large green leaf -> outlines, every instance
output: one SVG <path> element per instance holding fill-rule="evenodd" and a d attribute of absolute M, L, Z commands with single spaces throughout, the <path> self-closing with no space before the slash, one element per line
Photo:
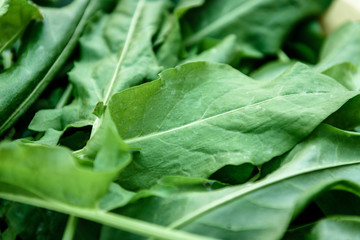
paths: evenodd
<path fill-rule="evenodd" d="M 359 45 L 360 39 L 360 22 L 348 22 L 339 28 L 330 35 L 326 40 L 321 50 L 319 63 L 317 67 L 317 70 L 322 72 L 337 64 L 345 62 L 349 62 L 358 67 L 360 67 L 360 49 Z"/>
<path fill-rule="evenodd" d="M 99 129 L 102 134 L 100 139 L 96 134 L 90 142 L 91 151 L 86 152 L 94 161 L 77 157 L 67 149 L 62 147 L 52 147 L 32 143 L 10 142 L 1 142 L 0 147 L 1 164 L 0 175 L 0 198 L 16 201 L 65 213 L 139 234 L 170 240 L 174 239 L 193 240 L 212 240 L 214 239 L 166 229 L 163 227 L 118 215 L 106 212 L 106 210 L 125 205 L 131 200 L 134 194 L 113 183 L 111 183 L 118 174 L 129 162 L 131 158 L 128 146 L 121 140 L 114 125 L 110 123 L 111 119 L 106 116 Z"/>
<path fill-rule="evenodd" d="M 98 7 L 98 1 L 80 0 L 76 0 L 71 4 L 63 8 L 56 9 L 50 8 L 42 8 L 41 10 L 44 16 L 44 22 L 32 25 L 24 38 L 24 42 L 19 53 L 19 58 L 15 64 L 4 72 L 0 74 L 0 134 L 12 125 L 28 108 L 36 99 L 52 79 L 71 53 L 79 37 L 88 18 Z"/>
<path fill-rule="evenodd" d="M 42 19 L 42 15 L 37 8 L 26 0 L 4 0 L 0 2 L 0 48 L 0 53 L 8 47 L 18 39 L 31 21 L 35 19 Z"/>
<path fill-rule="evenodd" d="M 141 200 L 118 211 L 119 213 L 161 224 L 166 226 L 204 235 L 214 236 L 223 239 L 280 239 L 290 223 L 302 210 L 309 202 L 322 192 L 328 189 L 344 186 L 359 194 L 360 180 L 360 164 L 359 153 L 360 135 L 356 133 L 345 132 L 327 125 L 321 125 L 307 140 L 297 146 L 286 156 L 280 162 L 281 167 L 266 178 L 257 182 L 222 189 L 208 192 L 190 191 L 179 191 L 168 196 L 155 193 L 156 197 Z M 103 231 L 103 236 L 112 236 L 112 238 L 122 237 L 128 239 L 139 239 L 133 235 L 127 235 L 123 232 L 118 232 L 106 227 Z"/>
<path fill-rule="evenodd" d="M 220 38 L 221 39 L 231 34 L 236 34 L 239 46 L 246 46 L 266 54 L 276 54 L 280 48 L 284 39 L 294 25 L 300 20 L 308 16 L 321 13 L 329 4 L 332 0 L 294 0 L 283 0 L 279 1 L 267 0 L 254 0 L 250 1 L 242 0 L 229 0 L 227 1 L 217 0 L 206 1 L 201 8 L 190 10 L 183 18 L 183 24 L 188 25 L 192 32 L 185 37 L 185 45 L 190 46 L 200 41 L 206 37 Z"/>
<path fill-rule="evenodd" d="M 324 119 L 358 93 L 348 91 L 333 79 L 316 73 L 304 65 L 298 64 L 281 76 L 271 81 L 255 81 L 227 65 L 205 62 L 198 62 L 183 65 L 160 73 L 161 79 L 115 94 L 109 104 L 108 108 L 122 138 L 133 147 L 142 149 L 134 157 L 134 162 L 122 173 L 120 181 L 128 187 L 135 188 L 151 186 L 160 176 L 176 174 L 198 177 L 206 177 L 227 164 L 238 165 L 244 163 L 259 165 L 289 150 L 316 127 Z"/>
<path fill-rule="evenodd" d="M 37 113 L 30 126 L 31 129 L 38 131 L 45 131 L 49 128 L 53 128 L 57 130 L 62 130 L 69 125 L 78 121 L 83 121 L 86 125 L 89 121 L 94 121 L 95 117 L 92 113 L 97 103 L 102 102 L 106 103 L 112 94 L 138 84 L 145 79 L 155 79 L 156 75 L 161 69 L 158 63 L 152 48 L 152 39 L 159 27 L 162 19 L 163 12 L 166 11 L 167 0 L 145 1 L 122 0 L 110 15 L 98 15 L 88 27 L 85 33 L 80 40 L 80 51 L 81 55 L 79 61 L 75 63 L 75 66 L 69 74 L 70 80 L 73 84 L 75 91 L 74 101 L 69 105 L 61 109 L 49 110 L 43 110 Z"/>

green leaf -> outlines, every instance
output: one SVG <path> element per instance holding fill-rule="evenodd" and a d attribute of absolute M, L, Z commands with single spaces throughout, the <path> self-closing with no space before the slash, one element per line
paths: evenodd
<path fill-rule="evenodd" d="M 106 108 L 106 107 L 103 102 L 98 102 L 94 109 L 93 114 L 99 118 L 102 116 Z"/>
<path fill-rule="evenodd" d="M 19 58 L 15 64 L 4 72 L 0 74 L 0 134 L 10 127 L 29 107 L 33 103 L 59 70 L 71 53 L 88 19 L 98 7 L 98 1 L 77 0 L 63 8 L 56 9 L 48 8 L 41 8 L 44 18 L 44 22 L 32 25 L 24 38 L 24 42 L 19 53 Z"/>
<path fill-rule="evenodd" d="M 180 18 L 187 12 L 191 9 L 194 8 L 202 6 L 204 4 L 205 0 L 179 0 L 176 5 L 174 12 L 177 17 Z"/>
<path fill-rule="evenodd" d="M 360 235 L 360 218 L 357 216 L 335 216 L 333 217 L 324 219 L 318 222 L 312 230 L 309 239 L 324 240 L 350 239 L 357 239 Z"/>
<path fill-rule="evenodd" d="M 6 213 L 5 219 L 9 228 L 14 235 L 18 235 L 18 238 L 25 239 L 44 239 L 49 238 L 54 239 L 61 239 L 61 235 L 58 234 L 63 230 L 66 220 L 66 216 L 63 214 L 61 214 L 44 209 L 40 209 L 32 206 L 12 202 Z"/>
<path fill-rule="evenodd" d="M 320 72 L 322 72 L 337 64 L 345 62 L 349 62 L 358 67 L 360 67 L 360 48 L 358 43 L 360 42 L 360 22 L 348 22 L 333 32 L 326 40 L 321 50 L 319 63 L 316 69 Z"/>
<path fill-rule="evenodd" d="M 166 226 L 208 236 L 218 237 L 222 239 L 280 239 L 290 223 L 312 199 L 326 190 L 343 186 L 359 194 L 360 184 L 360 164 L 359 153 L 360 135 L 356 133 L 345 132 L 327 125 L 322 125 L 305 141 L 296 146 L 290 153 L 281 160 L 281 167 L 266 178 L 255 183 L 229 187 L 209 192 L 183 191 L 164 197 L 159 196 L 141 200 L 133 204 L 120 209 L 118 213 L 135 217 Z M 116 238 L 120 236 L 127 239 L 139 239 L 125 233 L 104 227 L 103 234 Z"/>
<path fill-rule="evenodd" d="M 272 61 L 264 65 L 256 70 L 250 74 L 250 78 L 251 77 L 257 80 L 270 80 L 274 79 L 278 77 L 285 72 L 295 64 L 297 63 L 294 61 L 285 61 L 287 62 L 281 61 Z"/>
<path fill-rule="evenodd" d="M 24 31 L 30 22 L 35 19 L 41 19 L 43 18 L 41 14 L 37 8 L 32 4 L 26 0 L 3 0 L 0 4 L 0 49 L 0 53 L 5 49 L 12 45 L 21 35 Z"/>
<path fill-rule="evenodd" d="M 234 35 L 230 35 L 213 47 L 200 53 L 200 54 L 192 57 L 186 58 L 182 63 L 194 62 L 199 61 L 206 61 L 213 62 L 224 63 L 232 65 L 237 65 L 238 61 L 240 57 L 240 50 L 237 46 L 236 41 L 236 36 Z"/>
<path fill-rule="evenodd" d="M 245 163 L 259 165 L 289 150 L 316 127 L 324 119 L 357 94 L 357 92 L 350 92 L 332 79 L 314 72 L 304 65 L 298 64 L 281 76 L 271 81 L 255 81 L 227 65 L 205 62 L 198 62 L 183 65 L 173 69 L 168 69 L 160 74 L 161 79 L 126 90 L 113 96 L 107 108 L 122 138 L 130 145 L 141 150 L 139 154 L 135 154 L 133 163 L 121 175 L 120 182 L 129 188 L 147 187 L 164 175 L 182 175 L 206 178 L 220 168 L 228 164 L 239 165 Z"/>
<path fill-rule="evenodd" d="M 125 0 L 120 2 L 111 14 L 97 15 L 89 25 L 80 40 L 80 59 L 69 74 L 70 81 L 72 82 L 75 90 L 75 98 L 72 103 L 59 110 L 42 110 L 36 114 L 30 125 L 30 129 L 37 131 L 45 131 L 49 128 L 53 128 L 57 130 L 64 130 L 68 125 L 81 121 L 94 121 L 95 117 L 92 113 L 97 103 L 102 101 L 106 106 L 112 94 L 138 84 L 145 79 L 154 79 L 161 68 L 158 64 L 155 54 L 152 48 L 152 39 L 156 33 L 161 23 L 163 13 L 167 10 L 167 1 L 163 0 L 147 1 L 142 1 Z M 53 122 L 48 121 L 44 123 L 43 119 L 53 119 Z"/>
<path fill-rule="evenodd" d="M 216 240 L 215 238 L 211 238 L 174 230 L 168 229 L 164 227 L 142 221 L 111 213 L 104 212 L 103 210 L 99 211 L 98 209 L 79 207 L 56 202 L 50 202 L 24 193 L 18 194 L 15 193 L 14 189 L 4 188 L 4 185 L 0 185 L 0 197 L 13 201 L 18 201 L 40 207 L 74 215 L 75 216 L 102 224 L 105 224 L 113 227 L 145 236 L 168 240 L 178 239 L 181 240 Z M 6 191 L 10 189 L 10 193 Z"/>
<path fill-rule="evenodd" d="M 327 123 L 344 130 L 353 131 L 360 131 L 360 113 L 358 107 L 360 104 L 360 97 L 358 96 L 349 101 L 337 111 L 330 116 L 324 121 Z"/>
<path fill-rule="evenodd" d="M 283 0 L 279 1 L 267 0 L 257 0 L 253 1 L 239 0 L 231 0 L 227 1 L 217 0 L 206 1 L 204 5 L 200 8 L 190 11 L 184 16 L 183 21 L 191 28 L 192 33 L 186 36 L 184 42 L 186 46 L 194 45 L 206 37 L 210 37 L 222 39 L 230 34 L 236 34 L 239 46 L 245 45 L 264 54 L 276 54 L 279 50 L 285 37 L 290 31 L 294 24 L 307 17 L 318 14 L 325 10 L 331 1 L 327 0 L 306 1 L 302 0 Z"/>
<path fill-rule="evenodd" d="M 95 207 L 98 201 L 106 192 L 110 183 L 118 173 L 130 160 L 130 155 L 121 149 L 117 150 L 123 157 L 119 159 L 112 159 L 113 163 L 109 164 L 107 168 L 103 167 L 104 161 L 100 155 L 95 162 L 94 169 L 87 168 L 79 165 L 76 159 L 69 150 L 59 147 L 51 147 L 39 145 L 10 142 L 5 142 L 0 145 L 1 161 L 0 182 L 9 184 L 15 188 L 23 189 L 47 200 L 53 200 L 86 207 Z"/>
<path fill-rule="evenodd" d="M 178 63 L 180 55 L 182 49 L 182 45 L 179 21 L 177 17 L 170 14 L 166 16 L 164 25 L 161 30 L 160 35 L 157 39 L 156 43 L 161 44 L 156 52 L 156 56 L 159 64 L 165 68 L 174 67 Z"/>
<path fill-rule="evenodd" d="M 323 74 L 327 75 L 335 79 L 349 90 L 359 90 L 360 88 L 360 63 L 358 68 L 350 62 L 342 62 L 344 63 L 339 63 L 332 66 L 323 72 Z"/>
<path fill-rule="evenodd" d="M 109 124 L 102 127 L 102 143 L 96 146 L 98 138 L 94 138 L 89 144 L 92 148 L 91 153 L 81 159 L 75 156 L 67 148 L 46 146 L 32 143 L 10 142 L 3 142 L 0 146 L 1 163 L 2 167 L 0 171 L 0 182 L 9 184 L 16 189 L 26 189 L 26 191 L 44 199 L 57 201 L 85 207 L 95 207 L 108 190 L 110 184 L 118 174 L 131 160 L 131 155 L 129 151 L 129 147 L 121 140 L 115 128 Z M 93 162 L 88 159 L 94 159 Z"/>

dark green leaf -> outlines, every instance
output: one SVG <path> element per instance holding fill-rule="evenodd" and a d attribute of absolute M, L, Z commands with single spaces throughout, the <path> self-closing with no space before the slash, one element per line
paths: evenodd
<path fill-rule="evenodd" d="M 26 0 L 2 0 L 0 3 L 0 36 L 0 53 L 7 48 L 12 44 L 19 38 L 26 28 L 31 21 L 35 19 L 41 19 L 43 18 L 41 14 L 37 8 L 32 4 Z"/>
<path fill-rule="evenodd" d="M 73 50 L 77 41 L 88 18 L 97 8 L 98 1 L 78 0 L 63 8 L 56 9 L 46 8 L 41 8 L 44 15 L 44 22 L 32 25 L 27 32 L 24 38 L 24 43 L 19 54 L 19 58 L 16 63 L 11 68 L 0 74 L 0 134 L 12 125 L 28 108 L 33 103 L 59 70 Z"/>
<path fill-rule="evenodd" d="M 212 37 L 221 39 L 230 34 L 236 34 L 239 46 L 244 45 L 265 54 L 276 54 L 279 50 L 285 37 L 290 31 L 294 24 L 306 17 L 321 13 L 329 4 L 331 0 L 305 0 L 283 0 L 279 1 L 267 0 L 255 0 L 251 1 L 241 0 L 230 0 L 226 1 L 218 0 L 206 1 L 202 7 L 188 12 L 183 19 L 191 28 L 193 34 L 186 35 L 185 43 L 188 47 L 196 43 L 207 37 Z"/>

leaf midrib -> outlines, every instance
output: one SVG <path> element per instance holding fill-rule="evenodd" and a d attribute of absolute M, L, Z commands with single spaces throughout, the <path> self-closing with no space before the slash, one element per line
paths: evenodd
<path fill-rule="evenodd" d="M 284 98 L 291 96 L 304 95 L 302 96 L 311 95 L 319 95 L 334 94 L 330 92 L 323 93 L 325 92 L 315 92 L 313 93 L 299 93 L 283 95 L 278 96 L 261 101 L 248 105 L 244 106 L 225 112 L 218 114 L 205 118 L 200 119 L 184 125 L 167 130 L 159 132 L 152 133 L 142 136 L 125 139 L 124 140 L 127 144 L 131 144 L 152 138 L 178 131 L 182 131 L 181 130 L 207 121 L 233 113 L 248 108 L 264 104 L 273 100 Z"/>
<path fill-rule="evenodd" d="M 133 16 L 130 25 L 125 42 L 125 44 L 122 50 L 120 57 L 118 61 L 113 75 L 109 86 L 103 101 L 105 105 L 107 105 L 113 92 L 113 89 L 115 85 L 116 80 L 124 61 L 130 48 L 131 40 L 132 39 L 135 32 L 136 25 L 137 25 L 141 15 L 142 10 L 145 4 L 146 0 L 140 0 L 137 5 Z"/>

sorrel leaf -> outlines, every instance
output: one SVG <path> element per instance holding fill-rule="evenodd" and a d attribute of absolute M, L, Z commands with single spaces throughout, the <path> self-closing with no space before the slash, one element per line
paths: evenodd
<path fill-rule="evenodd" d="M 44 89 L 49 83 L 71 53 L 76 43 L 89 16 L 93 13 L 94 9 L 97 5 L 97 1 L 77 0 L 71 4 L 63 8 L 55 9 L 49 8 L 42 8 L 41 11 L 44 16 L 44 22 L 33 25 L 28 31 L 18 60 L 11 68 L 0 74 L 0 134 L 10 127 L 29 107 L 37 98 Z M 63 24 L 57 24 L 60 19 Z"/>
<path fill-rule="evenodd" d="M 68 149 L 57 147 L 52 147 L 33 144 L 10 142 L 1 143 L 0 150 L 2 166 L 0 172 L 0 182 L 8 184 L 13 188 L 22 190 L 33 194 L 48 201 L 52 200 L 85 207 L 95 207 L 99 200 L 107 191 L 110 184 L 119 171 L 129 163 L 131 157 L 126 146 L 117 140 L 117 135 L 112 135 L 108 131 L 106 145 L 97 153 L 93 167 L 87 166 L 81 166 L 87 162 L 79 162 Z"/>
<path fill-rule="evenodd" d="M 156 78 L 156 75 L 161 69 L 157 62 L 152 46 L 151 40 L 159 27 L 161 18 L 164 11 L 166 11 L 166 1 L 162 0 L 152 1 L 136 1 L 128 0 L 126 1 L 120 1 L 115 10 L 109 15 L 105 14 L 97 16 L 93 22 L 89 25 L 85 33 L 80 40 L 81 46 L 81 53 L 80 60 L 75 63 L 75 67 L 69 74 L 70 80 L 73 84 L 75 89 L 75 98 L 73 102 L 61 109 L 49 110 L 43 110 L 37 113 L 30 126 L 31 129 L 38 131 L 45 131 L 49 128 L 53 128 L 57 130 L 62 130 L 70 124 L 80 121 L 95 121 L 95 116 L 91 114 L 97 103 L 101 101 L 106 104 L 112 94 L 138 84 L 145 79 L 149 79 Z M 54 119 L 54 120 L 43 125 L 42 119 Z"/>
<path fill-rule="evenodd" d="M 354 147 L 360 143 L 360 135 L 339 130 L 328 125 L 321 125 L 308 139 L 293 149 L 287 156 L 282 159 L 280 168 L 264 179 L 257 182 L 208 192 L 184 191 L 165 197 L 158 197 L 148 198 L 118 210 L 118 214 L 124 214 L 166 226 L 204 235 L 214 236 L 223 239 L 239 238 L 244 239 L 280 239 L 290 223 L 304 208 L 318 194 L 334 187 L 352 190 L 358 192 L 360 184 L 360 161 L 358 157 L 358 151 L 354 151 Z M 123 232 L 117 232 L 109 228 L 105 228 L 102 234 L 116 237 L 120 236 L 130 239 L 138 239 L 133 235 L 127 235 Z"/>
<path fill-rule="evenodd" d="M 122 174 L 120 178 L 121 183 L 131 188 L 148 187 L 164 174 L 168 175 L 177 174 L 198 177 L 206 177 L 227 164 L 238 165 L 244 163 L 259 165 L 289 150 L 312 131 L 319 123 L 358 93 L 348 91 L 333 79 L 316 73 L 304 65 L 298 64 L 281 76 L 271 81 L 256 81 L 226 65 L 204 62 L 186 64 L 160 73 L 161 79 L 124 91 L 113 96 L 108 108 L 122 138 L 133 147 L 141 149 L 139 153 L 134 155 L 134 161 Z"/>
<path fill-rule="evenodd" d="M 358 44 L 360 40 L 360 22 L 349 22 L 339 28 L 335 31 L 328 37 L 321 50 L 319 64 L 317 67 L 317 71 L 324 71 L 337 64 L 345 62 L 349 62 L 358 67 L 360 67 L 360 48 Z"/>
<path fill-rule="evenodd" d="M 217 38 L 221 39 L 231 34 L 236 34 L 239 46 L 244 45 L 265 54 L 275 54 L 279 51 L 281 44 L 293 25 L 306 17 L 320 13 L 332 2 L 327 0 L 305 1 L 298 0 L 294 1 L 286 0 L 277 1 L 267 0 L 256 0 L 252 1 L 238 0 L 223 1 L 221 0 L 214 0 L 212 1 L 206 1 L 204 5 L 199 9 L 190 10 L 183 18 L 184 23 L 192 30 L 186 37 L 184 41 L 185 45 L 190 46 L 197 43 L 206 37 Z"/>

